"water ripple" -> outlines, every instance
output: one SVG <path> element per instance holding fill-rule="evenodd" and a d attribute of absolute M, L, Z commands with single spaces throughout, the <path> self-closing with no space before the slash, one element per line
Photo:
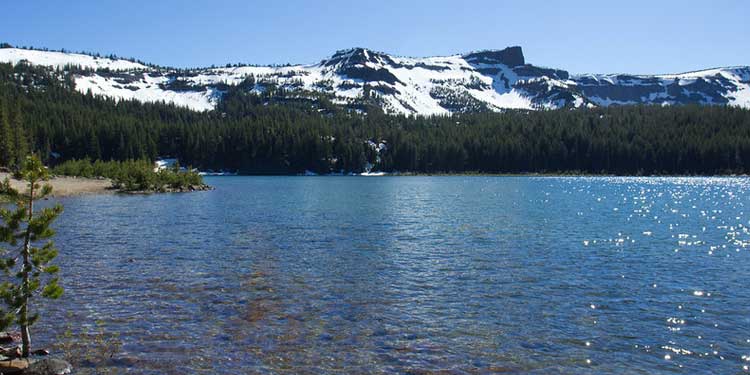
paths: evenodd
<path fill-rule="evenodd" d="M 53 332 L 60 330 L 69 311 L 84 325 L 101 319 L 125 341 L 124 352 L 138 361 L 133 373 L 410 373 L 417 374 L 562 373 L 595 374 L 739 373 L 750 364 L 750 322 L 747 318 L 750 290 L 746 285 L 750 271 L 750 220 L 745 213 L 750 180 L 744 178 L 573 178 L 417 177 L 370 179 L 348 178 L 211 178 L 218 190 L 199 194 L 132 197 L 110 196 L 65 198 L 66 211 L 57 226 L 66 295 L 63 300 L 48 304 L 37 331 L 38 343 L 49 343 Z"/>

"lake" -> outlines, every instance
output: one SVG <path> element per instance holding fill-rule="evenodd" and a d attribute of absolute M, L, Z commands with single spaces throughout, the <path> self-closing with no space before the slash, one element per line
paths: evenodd
<path fill-rule="evenodd" d="M 101 195 L 60 199 L 66 210 L 56 224 L 65 296 L 49 304 L 33 333 L 37 345 L 47 346 L 68 321 L 85 326 L 101 320 L 108 331 L 118 332 L 125 346 L 117 364 L 139 374 L 341 373 L 486 374 L 653 374 L 742 373 L 750 363 L 750 211 L 750 181 L 746 178 L 488 177 L 207 177 L 215 192 L 142 196 Z"/>

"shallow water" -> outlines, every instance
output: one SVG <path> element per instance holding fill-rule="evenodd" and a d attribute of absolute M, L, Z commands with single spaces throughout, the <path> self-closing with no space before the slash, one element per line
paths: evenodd
<path fill-rule="evenodd" d="M 56 226 L 66 295 L 50 306 L 35 330 L 37 342 L 43 346 L 63 327 L 68 312 L 82 325 L 101 320 L 125 342 L 122 366 L 133 366 L 130 372 L 147 374 L 332 373 L 473 373 L 602 374 L 743 373 L 750 362 L 750 223 L 745 206 L 750 204 L 750 179 L 726 178 L 358 177 L 222 177 L 207 179 L 216 191 L 186 194 L 142 196 L 93 196 L 62 199 L 66 209 Z"/>

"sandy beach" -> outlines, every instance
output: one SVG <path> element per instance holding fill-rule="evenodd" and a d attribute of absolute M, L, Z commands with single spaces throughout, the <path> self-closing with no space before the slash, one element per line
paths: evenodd
<path fill-rule="evenodd" d="M 69 177 L 64 177 L 60 176 L 50 179 L 47 183 L 53 186 L 52 196 L 57 197 L 96 194 L 110 194 L 116 192 L 111 188 L 113 183 L 108 179 L 100 179 Z M 9 173 L 0 172 L 0 181 L 4 181 L 7 178 L 11 178 L 11 185 L 17 189 L 25 189 L 25 184 L 21 181 L 12 179 Z"/>

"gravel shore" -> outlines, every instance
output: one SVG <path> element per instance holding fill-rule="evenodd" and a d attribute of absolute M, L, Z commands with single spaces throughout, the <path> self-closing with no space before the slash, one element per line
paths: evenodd
<path fill-rule="evenodd" d="M 117 192 L 112 187 L 112 182 L 108 179 L 79 178 L 77 177 L 60 177 L 51 178 L 47 183 L 53 186 L 52 196 L 57 197 L 93 194 L 111 194 Z M 15 180 L 7 173 L 0 172 L 0 181 L 4 181 L 6 177 L 11 179 L 11 185 L 17 189 L 25 189 L 25 184 L 21 181 Z"/>

